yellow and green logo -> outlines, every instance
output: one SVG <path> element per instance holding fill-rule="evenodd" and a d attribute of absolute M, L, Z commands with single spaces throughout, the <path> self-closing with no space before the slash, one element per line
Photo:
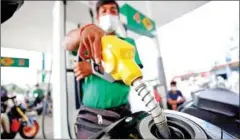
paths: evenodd
<path fill-rule="evenodd" d="M 11 58 L 5 57 L 6 58 L 1 58 L 1 65 L 5 66 L 9 66 L 13 64 L 14 62 L 15 61 Z"/>
<path fill-rule="evenodd" d="M 151 21 L 149 21 L 151 20 L 145 17 L 142 22 L 143 22 L 144 27 L 149 31 L 153 28 L 153 25 Z"/>

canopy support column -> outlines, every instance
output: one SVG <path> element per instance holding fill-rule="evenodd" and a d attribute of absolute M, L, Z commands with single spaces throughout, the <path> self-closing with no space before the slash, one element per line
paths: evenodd
<path fill-rule="evenodd" d="M 65 27 L 65 14 L 64 14 L 66 9 L 65 6 L 66 6 L 63 1 L 56 1 L 54 2 L 53 11 L 53 42 L 53 47 L 52 51 L 53 55 L 52 80 L 53 79 L 52 87 L 53 107 L 53 135 L 54 139 L 69 139 L 67 123 L 67 117 L 66 86 L 66 73 L 65 58 L 66 60 L 64 46 L 62 45 L 62 41 L 64 37 Z M 47 123 L 46 126 L 47 128 Z"/>

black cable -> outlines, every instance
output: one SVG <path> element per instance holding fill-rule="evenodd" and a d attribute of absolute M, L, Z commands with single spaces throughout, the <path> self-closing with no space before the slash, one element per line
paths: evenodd
<path fill-rule="evenodd" d="M 79 102 L 77 103 L 76 101 L 76 109 L 80 109 L 80 107 L 82 104 L 82 94 L 80 93 L 83 93 L 81 88 L 83 83 L 84 83 L 84 79 L 77 80 L 76 78 L 78 77 L 75 77 L 76 87 L 77 88 L 75 88 L 77 92 L 77 96 L 74 96 L 78 98 L 78 100 L 75 100 Z M 77 62 L 83 61 L 82 60 L 77 54 L 78 59 Z M 78 28 L 82 27 L 80 25 L 80 24 L 78 24 Z M 77 135 L 76 136 L 77 138 Z"/>
<path fill-rule="evenodd" d="M 45 113 L 47 109 L 46 110 L 47 106 L 48 99 L 51 94 L 48 93 L 52 91 L 50 89 L 51 83 L 50 85 L 51 79 L 52 71 L 51 73 L 52 67 L 52 58 L 51 60 L 50 67 L 51 65 L 50 71 L 48 84 L 47 88 L 46 92 L 47 90 L 47 95 L 44 101 L 43 109 L 42 116 L 42 130 L 43 138 L 46 139 L 47 139 L 45 132 L 44 125 L 45 127 L 45 122 L 44 124 L 45 120 L 45 117 L 46 113 Z"/>
<path fill-rule="evenodd" d="M 66 113 L 67 117 L 67 123 L 69 138 L 72 139 L 71 129 L 70 125 L 69 116 L 69 107 L 68 103 L 69 105 L 68 100 L 69 99 L 68 92 L 68 87 L 67 83 L 68 82 L 64 82 L 66 83 L 65 87 L 66 85 L 66 107 L 67 115 Z M 66 10 L 67 2 L 66 0 L 63 0 L 64 6 L 64 35 L 66 35 L 66 19 L 67 13 L 66 15 L 67 8 Z M 64 56 L 65 64 L 65 68 L 67 68 L 67 65 L 66 52 Z M 65 73 L 66 79 L 66 81 L 67 81 L 67 69 Z"/>
<path fill-rule="evenodd" d="M 92 25 L 94 22 L 94 16 L 92 8 L 89 8 L 89 12 L 91 19 Z"/>

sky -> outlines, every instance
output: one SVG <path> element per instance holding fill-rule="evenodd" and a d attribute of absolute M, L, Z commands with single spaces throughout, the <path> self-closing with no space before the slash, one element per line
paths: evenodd
<path fill-rule="evenodd" d="M 159 28 L 158 32 L 160 41 L 161 54 L 162 54 L 164 61 L 164 65 L 167 77 L 170 78 L 174 76 L 174 75 L 183 74 L 189 71 L 202 71 L 209 70 L 213 65 L 215 61 L 224 62 L 224 57 L 226 49 L 229 44 L 228 40 L 230 35 L 235 31 L 238 24 L 237 34 L 239 35 L 239 1 L 212 1 L 207 4 L 189 13 L 174 21 Z"/>
<path fill-rule="evenodd" d="M 239 23 L 239 1 L 213 1 L 177 19 L 170 23 L 163 26 L 158 29 L 160 44 L 160 48 L 167 79 L 171 79 L 173 76 L 185 73 L 190 70 L 197 71 L 202 71 L 209 70 L 216 60 L 220 62 L 224 61 L 224 57 L 226 46 L 229 46 L 228 38 Z M 31 86 L 41 79 L 37 74 L 37 70 L 40 70 L 42 65 L 42 54 L 38 52 L 21 50 L 6 48 L 2 45 L 1 50 L 1 56 L 20 57 L 30 58 L 30 68 L 11 68 L 1 67 L 1 83 L 11 83 L 13 82 L 22 85 L 30 84 Z M 156 46 L 152 40 L 146 37 L 141 37 L 136 40 L 136 42 L 140 57 L 143 63 L 144 67 L 143 71 L 145 79 L 153 79 L 157 77 L 157 63 L 156 59 L 158 54 L 157 51 Z M 47 55 L 47 69 L 50 69 L 50 55 Z"/>

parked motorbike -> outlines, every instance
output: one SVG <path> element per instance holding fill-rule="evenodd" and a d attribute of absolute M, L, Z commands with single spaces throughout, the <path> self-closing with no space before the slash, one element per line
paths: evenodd
<path fill-rule="evenodd" d="M 33 139 L 37 134 L 39 130 L 39 125 L 36 119 L 36 114 L 35 114 L 32 112 L 26 112 L 26 108 L 24 108 L 21 104 L 19 105 L 18 106 L 15 100 L 16 96 L 9 98 L 13 103 L 14 105 L 7 114 L 9 118 L 10 126 L 10 133 L 7 133 L 3 131 L 1 134 L 1 138 L 4 139 L 11 139 L 15 138 L 16 135 L 19 131 L 20 136 L 25 139 Z"/>

